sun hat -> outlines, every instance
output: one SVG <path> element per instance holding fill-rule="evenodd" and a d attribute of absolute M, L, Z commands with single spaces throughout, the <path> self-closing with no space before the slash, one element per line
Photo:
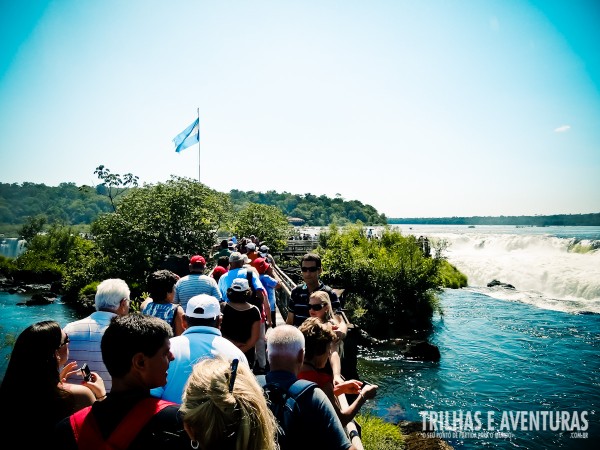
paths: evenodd
<path fill-rule="evenodd" d="M 245 259 L 245 255 L 243 255 L 239 252 L 235 251 L 229 255 L 229 260 L 230 264 L 232 262 L 244 261 Z"/>
<path fill-rule="evenodd" d="M 251 242 L 250 242 L 246 244 L 246 247 L 247 251 L 255 251 L 256 249 L 256 244 Z"/>
<path fill-rule="evenodd" d="M 213 296 L 206 294 L 200 294 L 191 298 L 187 303 L 185 315 L 190 318 L 209 319 L 213 319 L 221 315 L 220 305 L 218 299 Z"/>
<path fill-rule="evenodd" d="M 231 287 L 232 290 L 237 292 L 241 292 L 246 291 L 250 289 L 249 287 L 248 280 L 243 278 L 237 278 L 233 280 Z"/>

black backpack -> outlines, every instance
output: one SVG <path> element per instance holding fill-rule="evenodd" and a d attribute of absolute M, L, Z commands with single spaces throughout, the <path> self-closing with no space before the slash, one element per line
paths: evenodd
<path fill-rule="evenodd" d="M 253 283 L 253 275 L 251 270 L 247 268 L 246 278 L 248 282 L 250 289 L 252 293 L 250 298 L 247 302 L 257 307 L 261 313 L 262 318 L 263 306 L 263 297 L 258 294 L 257 290 L 255 290 Z"/>
<path fill-rule="evenodd" d="M 281 450 L 286 450 L 294 444 L 287 442 L 286 434 L 296 426 L 298 426 L 298 418 L 301 412 L 297 399 L 306 393 L 311 392 L 317 387 L 316 383 L 301 379 L 297 380 L 287 389 L 277 383 L 267 383 L 264 375 L 258 375 L 256 377 L 263 390 L 268 405 L 276 418 L 281 429 L 276 436 Z"/>

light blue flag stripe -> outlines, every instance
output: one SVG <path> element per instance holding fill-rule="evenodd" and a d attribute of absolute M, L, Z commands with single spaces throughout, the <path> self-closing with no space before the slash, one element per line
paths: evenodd
<path fill-rule="evenodd" d="M 175 147 L 175 151 L 179 152 L 199 142 L 199 118 L 197 118 L 192 124 L 174 138 L 173 140 Z"/>

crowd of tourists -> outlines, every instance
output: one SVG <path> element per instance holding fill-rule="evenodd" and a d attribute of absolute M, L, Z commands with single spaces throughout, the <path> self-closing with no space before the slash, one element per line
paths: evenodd
<path fill-rule="evenodd" d="M 356 380 L 345 380 L 340 371 L 344 339 L 348 330 L 340 312 L 340 301 L 334 290 L 321 281 L 321 258 L 310 252 L 301 259 L 302 282 L 291 291 L 285 324 L 276 324 L 276 292 L 281 283 L 273 271 L 274 260 L 267 247 L 252 236 L 247 239 L 223 240 L 210 258 L 215 265 L 209 272 L 203 255 L 193 255 L 189 261 L 189 274 L 181 277 L 167 270 L 158 270 L 147 276 L 147 297 L 137 313 L 130 311 L 130 288 L 123 279 L 106 279 L 97 286 L 94 313 L 63 327 L 51 320 L 32 324 L 17 337 L 0 390 L 0 402 L 3 406 L 0 428 L 6 435 L 18 435 L 24 448 L 91 449 L 101 448 L 146 449 L 256 450 L 319 449 L 355 449 L 344 427 L 354 419 L 363 404 L 376 395 L 377 386 Z M 356 399 L 343 408 L 337 396 L 348 393 Z"/>

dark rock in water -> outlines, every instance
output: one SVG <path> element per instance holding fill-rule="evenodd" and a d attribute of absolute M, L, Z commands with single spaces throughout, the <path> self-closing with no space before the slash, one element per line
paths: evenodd
<path fill-rule="evenodd" d="M 46 296 L 40 293 L 36 293 L 38 294 L 33 294 L 31 299 L 26 301 L 25 304 L 28 306 L 44 305 L 51 304 L 53 303 L 56 296 L 55 294 L 51 294 L 51 296 Z"/>
<path fill-rule="evenodd" d="M 432 361 L 436 362 L 440 360 L 441 355 L 438 347 L 425 341 L 414 341 L 409 343 L 403 353 L 404 357 L 410 359 L 415 359 L 428 361 Z"/>
<path fill-rule="evenodd" d="M 504 283 L 494 279 L 495 280 L 493 280 L 487 284 L 487 287 L 495 287 L 497 286 L 502 287 L 508 289 L 514 289 L 516 288 L 512 285 L 507 283 Z"/>

